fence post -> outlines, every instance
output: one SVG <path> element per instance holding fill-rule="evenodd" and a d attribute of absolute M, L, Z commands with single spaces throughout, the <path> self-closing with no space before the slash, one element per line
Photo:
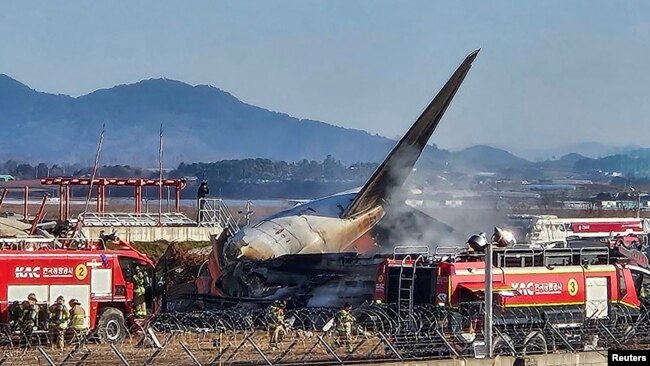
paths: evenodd
<path fill-rule="evenodd" d="M 344 361 L 346 361 L 366 342 L 366 339 L 364 339 L 362 340 L 356 344 L 356 345 L 352 350 L 352 351 L 348 353 L 346 357 L 345 356 Z"/>
<path fill-rule="evenodd" d="M 121 352 L 116 348 L 114 344 L 111 344 L 110 346 L 112 350 L 124 366 L 130 366 L 128 362 Z"/>
<path fill-rule="evenodd" d="M 319 341 L 323 344 L 327 351 L 334 356 L 338 363 L 341 364 L 343 363 L 339 356 L 336 353 L 327 342 L 323 339 L 322 335 L 319 335 L 318 337 Z"/>
<path fill-rule="evenodd" d="M 164 347 L 162 348 L 158 348 L 147 360 L 144 364 L 146 366 L 151 364 L 157 356 L 158 356 L 164 351 Z"/>
<path fill-rule="evenodd" d="M 459 355 L 455 348 L 451 345 L 440 331 L 439 329 L 436 329 L 436 334 L 442 339 L 445 344 L 453 353 L 456 357 L 459 357 Z"/>
<path fill-rule="evenodd" d="M 380 342 L 376 342 L 378 343 L 366 354 L 365 359 L 370 359 L 371 356 L 383 342 L 383 341 L 380 340 Z"/>
<path fill-rule="evenodd" d="M 191 351 L 187 345 L 183 342 L 179 342 L 179 343 L 183 349 L 192 360 L 197 366 L 202 366 L 202 365 Z"/>
<path fill-rule="evenodd" d="M 298 343 L 297 339 L 296 341 L 295 339 L 285 350 L 280 356 L 280 357 L 275 360 L 274 363 L 275 364 L 280 364 L 282 361 L 289 353 Z"/>
<path fill-rule="evenodd" d="M 239 351 L 243 346 L 246 342 L 246 338 L 244 338 L 241 342 L 235 349 L 233 352 L 224 363 L 228 363 L 234 356 L 236 356 Z"/>
<path fill-rule="evenodd" d="M 386 338 L 383 333 L 382 334 L 380 331 L 379 336 L 381 339 L 398 358 L 400 361 L 404 359 L 402 357 L 399 353 L 394 347 Z"/>
<path fill-rule="evenodd" d="M 251 338 L 250 336 L 246 338 L 249 342 L 258 353 L 265 361 L 269 366 L 273 365 L 272 364 L 267 357 L 258 346 Z"/>
<path fill-rule="evenodd" d="M 78 352 L 82 345 L 82 343 L 77 343 L 74 347 L 72 351 L 68 353 L 68 354 L 61 363 L 60 366 L 65 366 L 70 359 Z"/>
<path fill-rule="evenodd" d="M 91 350 L 87 350 L 84 354 L 75 365 L 76 366 L 83 366 L 85 363 L 86 359 L 88 359 L 92 353 L 92 351 Z"/>
<path fill-rule="evenodd" d="M 212 366 L 216 365 L 219 360 L 220 362 L 220 358 L 230 349 L 230 345 L 227 345 L 227 346 L 218 352 L 217 354 L 211 361 L 211 362 L 207 365 Z"/>
<path fill-rule="evenodd" d="M 307 352 L 304 352 L 303 355 L 297 363 L 303 363 L 306 357 L 312 354 L 310 353 L 319 345 L 320 341 L 316 341 Z"/>
<path fill-rule="evenodd" d="M 46 360 L 50 366 L 56 366 L 56 365 L 52 359 L 46 351 L 40 346 L 38 346 L 37 349 L 43 356 Z"/>

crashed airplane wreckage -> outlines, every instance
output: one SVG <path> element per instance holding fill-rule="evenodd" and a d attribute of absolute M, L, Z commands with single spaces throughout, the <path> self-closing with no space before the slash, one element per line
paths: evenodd
<path fill-rule="evenodd" d="M 453 229 L 396 200 L 391 201 L 392 194 L 401 188 L 468 72 L 479 50 L 470 53 L 411 127 L 361 189 L 341 193 L 301 204 L 263 219 L 257 223 L 243 228 L 231 237 L 225 229 L 219 237 L 213 239 L 213 249 L 209 259 L 209 276 L 199 280 L 205 285 L 198 286 L 200 293 L 217 297 L 262 302 L 282 298 L 291 300 L 302 306 L 336 306 L 344 302 L 358 303 L 372 298 L 377 265 L 384 259 L 374 254 L 388 251 L 401 242 L 417 242 L 422 227 L 453 238 Z"/>

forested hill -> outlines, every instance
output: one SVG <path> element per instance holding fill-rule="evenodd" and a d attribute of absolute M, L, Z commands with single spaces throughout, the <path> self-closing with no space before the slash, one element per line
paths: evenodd
<path fill-rule="evenodd" d="M 288 161 L 321 160 L 329 154 L 348 162 L 381 160 L 395 143 L 389 139 L 358 130 L 344 128 L 317 121 L 294 118 L 287 114 L 275 112 L 244 103 L 228 93 L 215 87 L 204 85 L 193 86 L 177 81 L 165 79 L 153 79 L 96 91 L 76 98 L 39 92 L 5 75 L 0 74 L 0 135 L 3 141 L 0 145 L 0 158 L 26 159 L 33 161 L 68 162 L 87 162 L 92 159 L 101 125 L 104 121 L 107 127 L 105 148 L 102 157 L 106 163 L 148 166 L 156 165 L 159 125 L 164 124 L 167 162 L 177 164 L 183 161 L 211 161 L 257 157 Z"/>
<path fill-rule="evenodd" d="M 166 79 L 152 79 L 95 91 L 87 95 L 76 97 L 39 92 L 5 75 L 0 74 L 0 145 L 0 160 L 39 162 L 92 164 L 99 131 L 103 122 L 108 126 L 101 163 L 112 165 L 155 166 L 158 154 L 158 132 L 161 122 L 165 130 L 165 159 L 168 165 L 174 166 L 182 162 L 212 162 L 232 159 L 259 158 L 291 162 L 321 160 L 330 155 L 346 164 L 381 161 L 394 145 L 395 141 L 359 130 L 344 128 L 318 121 L 294 118 L 287 114 L 275 112 L 244 103 L 227 92 L 212 86 L 202 85 L 193 86 L 182 82 Z M 450 163 L 470 169 L 495 169 L 522 165 L 529 163 L 503 150 L 480 145 L 455 154 L 428 145 L 421 161 L 431 167 L 445 167 Z M 395 121 L 407 127 L 411 121 Z"/>

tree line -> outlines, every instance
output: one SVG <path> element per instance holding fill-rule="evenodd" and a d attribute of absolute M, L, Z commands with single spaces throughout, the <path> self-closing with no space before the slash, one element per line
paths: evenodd
<path fill-rule="evenodd" d="M 165 172 L 165 177 L 172 178 L 195 178 L 199 180 L 208 180 L 212 182 L 239 183 L 265 183 L 295 181 L 314 182 L 362 182 L 377 168 L 377 163 L 360 162 L 348 165 L 344 165 L 338 160 L 329 155 L 321 161 L 309 160 L 305 159 L 297 162 L 276 161 L 260 158 L 252 159 L 227 160 L 205 163 L 180 163 L 175 169 Z M 42 162 L 34 165 L 28 163 L 11 160 L 0 162 L 0 175 L 10 175 L 20 180 L 37 179 L 46 177 L 69 176 L 90 176 L 93 168 L 76 164 L 47 164 Z M 159 176 L 159 169 L 147 169 L 125 165 L 105 165 L 99 167 L 97 176 L 110 177 L 132 177 L 155 178 Z"/>

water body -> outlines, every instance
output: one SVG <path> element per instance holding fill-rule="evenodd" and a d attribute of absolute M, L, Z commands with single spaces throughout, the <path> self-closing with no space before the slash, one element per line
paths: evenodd
<path fill-rule="evenodd" d="M 291 206 L 292 204 L 291 200 L 283 199 L 262 199 L 258 200 L 251 200 L 251 204 L 254 206 L 263 207 L 284 207 Z M 134 200 L 133 198 L 123 198 L 107 198 L 107 204 L 133 204 Z M 229 206 L 245 206 L 248 200 L 225 199 L 223 201 Z M 195 208 L 197 204 L 197 201 L 193 199 L 181 199 L 180 202 L 182 207 L 190 207 Z M 158 199 L 143 199 L 143 202 L 147 203 L 150 205 L 158 205 Z M 163 205 L 167 205 L 167 200 L 163 198 Z M 169 200 L 173 205 L 173 197 Z"/>

